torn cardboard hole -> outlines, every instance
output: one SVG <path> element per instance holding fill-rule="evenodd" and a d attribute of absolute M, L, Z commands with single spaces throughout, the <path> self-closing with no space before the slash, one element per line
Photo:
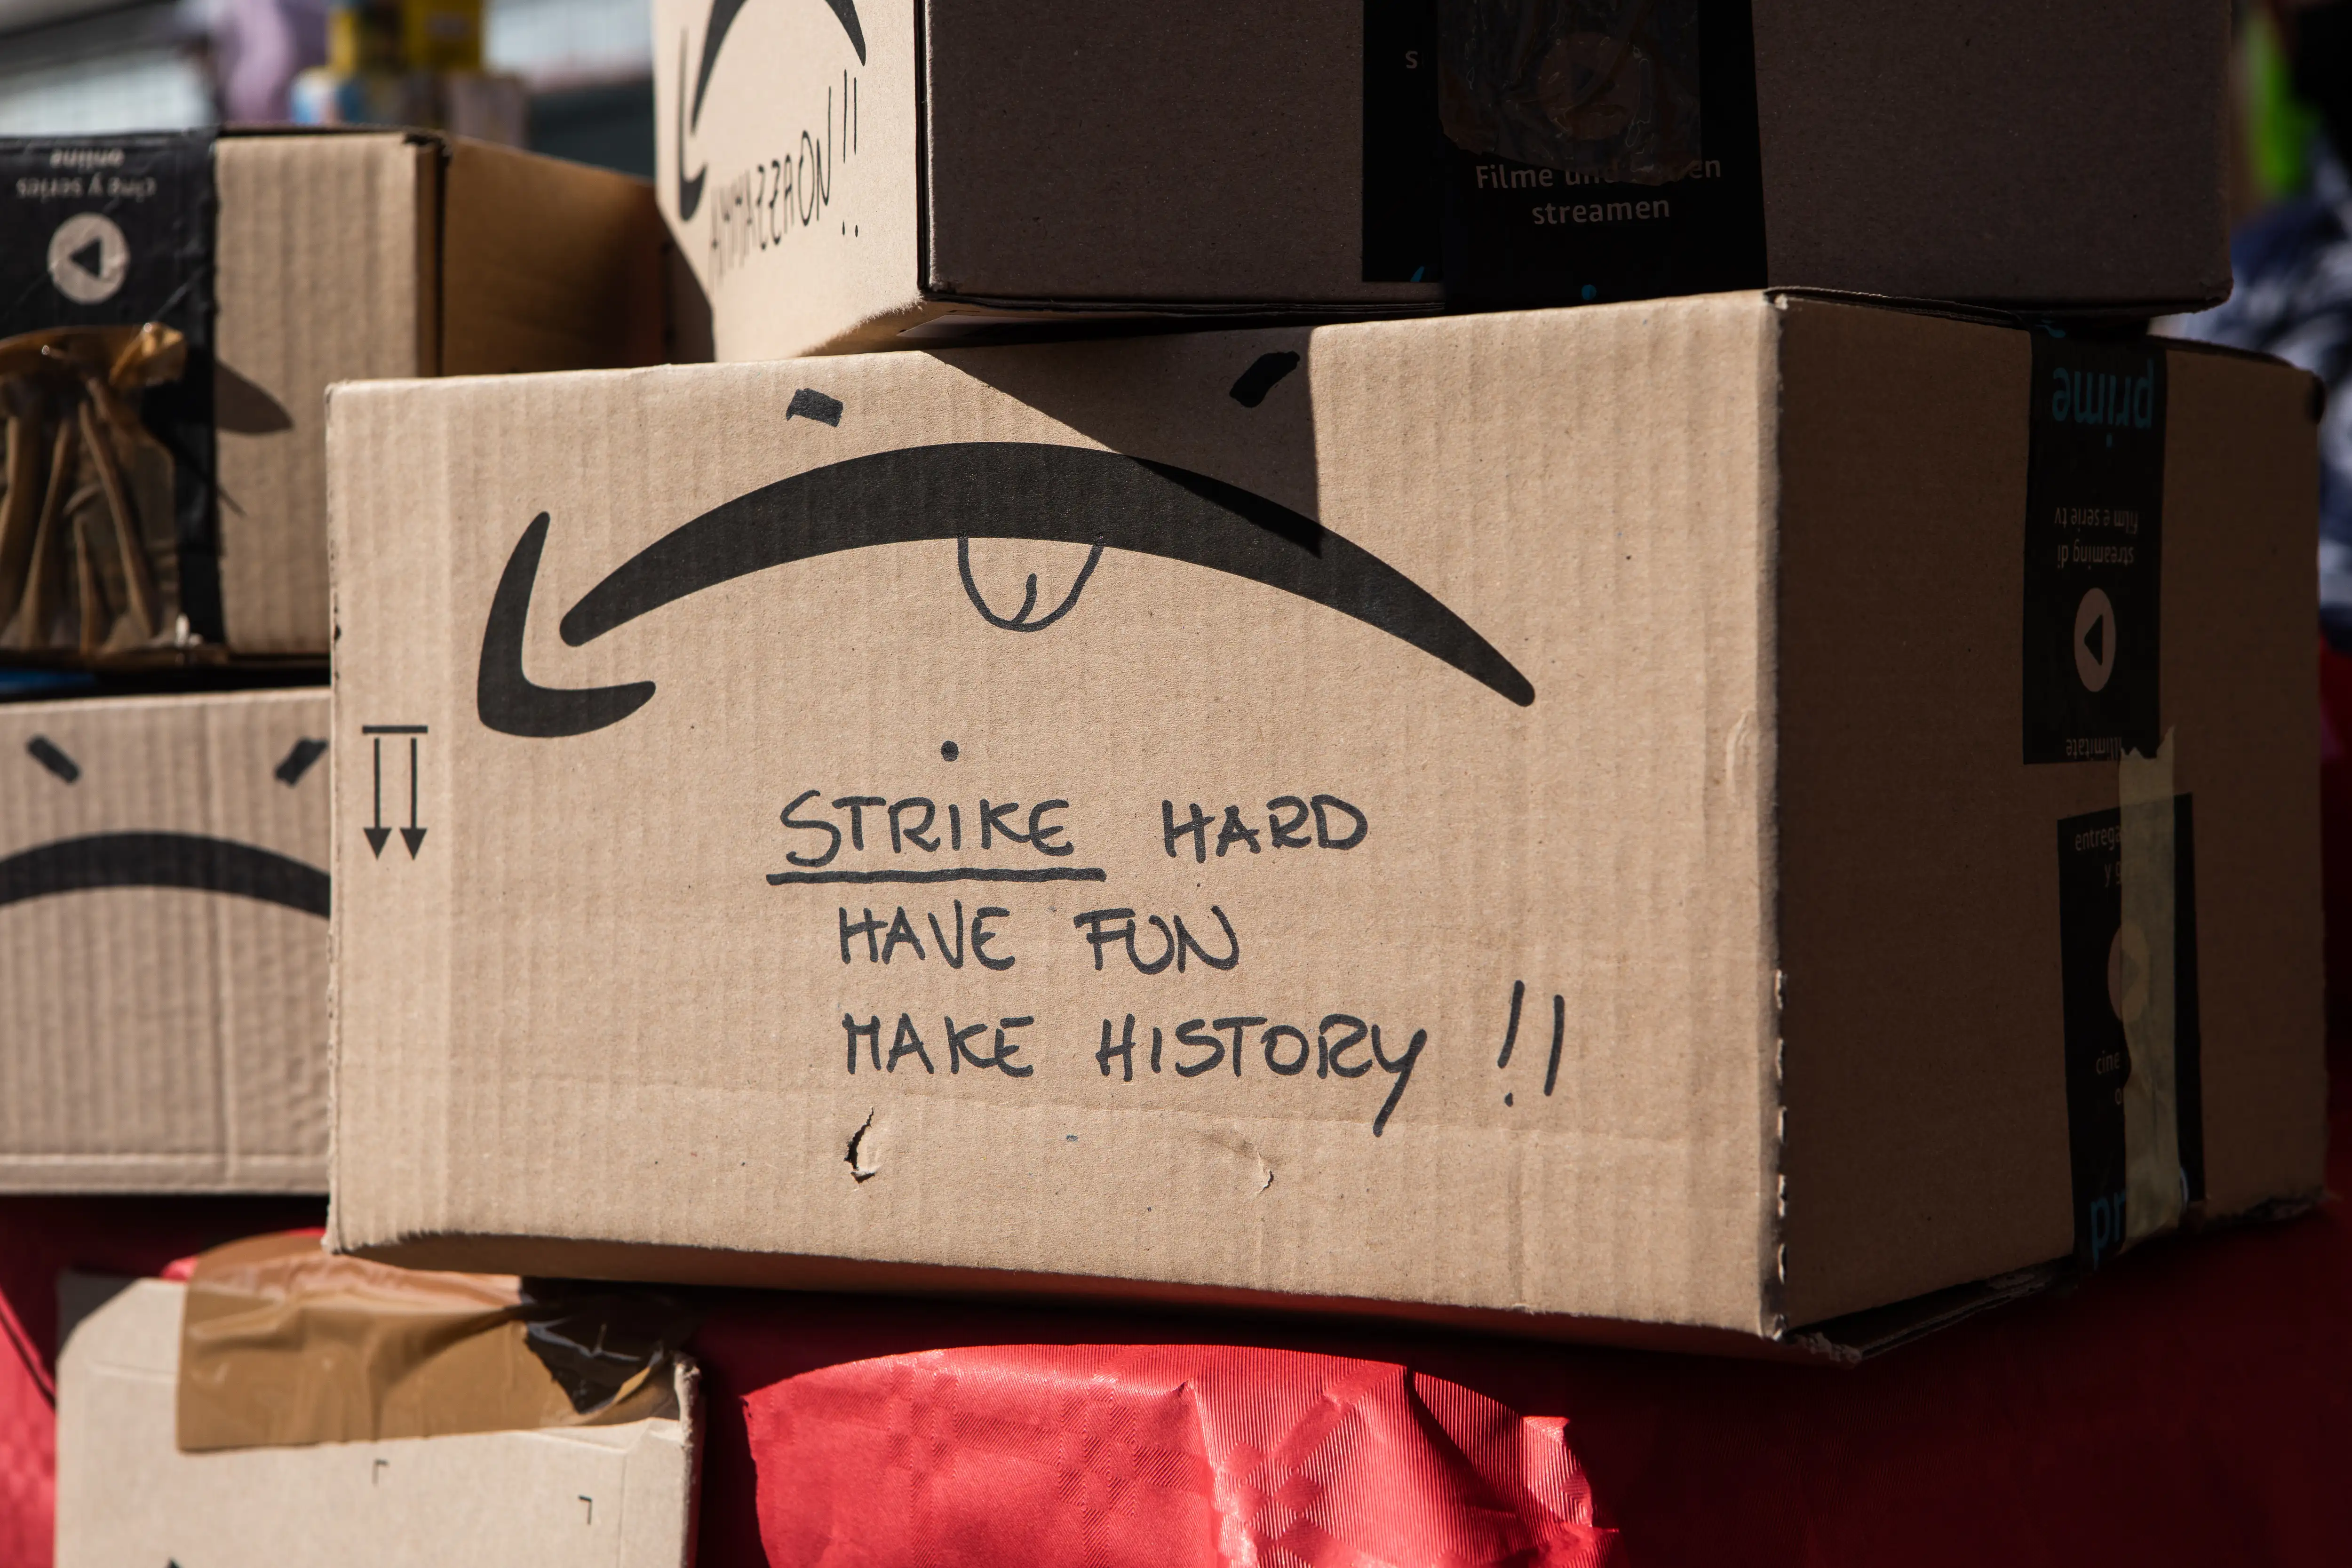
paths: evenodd
<path fill-rule="evenodd" d="M 878 1173 L 878 1165 L 873 1163 L 872 1152 L 866 1146 L 866 1140 L 872 1130 L 877 1112 L 870 1111 L 865 1121 L 850 1137 L 845 1160 L 851 1166 L 855 1181 L 861 1184 Z"/>

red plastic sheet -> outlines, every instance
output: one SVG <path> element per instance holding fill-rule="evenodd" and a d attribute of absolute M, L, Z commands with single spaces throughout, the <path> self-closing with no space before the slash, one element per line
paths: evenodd
<path fill-rule="evenodd" d="M 721 1301 L 694 1344 L 706 1373 L 702 1568 L 933 1565 L 1096 1568 L 1104 1563 L 1544 1563 L 1585 1521 L 1618 1530 L 1621 1560 L 1647 1567 L 2077 1568 L 2090 1564 L 2352 1563 L 2352 1219 L 2333 1202 L 2287 1223 L 2148 1245 L 2067 1292 L 1991 1312 L 1853 1370 L 1682 1357 L 1257 1319 L 1076 1311 L 939 1301 L 748 1294 Z M 1184 1502 L 1228 1485 L 1238 1498 L 1262 1470 L 1247 1450 L 1315 1453 L 1317 1421 L 1341 1410 L 1354 1434 L 1324 1462 L 1349 1497 L 1395 1501 L 1396 1513 L 1342 1510 L 1329 1536 L 1360 1555 L 1294 1553 L 1280 1513 Z M 2352 1050 L 2336 1051 L 2331 1188 L 2352 1190 Z M 1441 1537 L 1412 1522 L 1449 1496 L 1478 1518 Z M 1097 1522 L 1122 1485 L 1151 1501 L 1132 1530 Z M 1548 1470 L 1502 1439 L 1511 1430 L 1536 1449 L 1560 1429 L 1567 1452 Z M 1136 1481 L 1137 1455 L 1165 1456 Z M 1511 1557 L 1520 1527 L 1536 1546 Z"/>
<path fill-rule="evenodd" d="M 1092 1568 L 1211 1568 L 1245 1564 L 1330 1568 L 1378 1563 L 1596 1568 L 1613 1560 L 1613 1532 L 1594 1527 L 1591 1491 L 1556 1417 L 1525 1417 L 1470 1390 L 1389 1364 L 1264 1349 L 1213 1346 L 1009 1346 L 920 1352 L 825 1369 L 765 1387 L 745 1401 L 749 1439 L 760 1468 L 759 1528 L 771 1562 L 839 1566 L 883 1562 L 1088 1565 Z"/>

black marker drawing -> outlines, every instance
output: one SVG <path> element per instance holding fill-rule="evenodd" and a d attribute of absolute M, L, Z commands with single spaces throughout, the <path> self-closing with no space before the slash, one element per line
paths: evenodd
<path fill-rule="evenodd" d="M 328 742 L 322 739 L 305 737 L 297 742 L 274 771 L 273 776 L 289 788 L 295 787 L 328 749 Z"/>
<path fill-rule="evenodd" d="M 969 600 L 987 623 L 999 629 L 1032 633 L 1049 627 L 1074 608 L 1084 587 L 1099 562 L 1106 543 L 1097 536 L 1087 560 L 1060 605 L 1040 619 L 1032 622 L 1028 617 L 1037 597 L 1037 574 L 1028 574 L 1023 604 L 1012 617 L 1001 617 L 992 611 L 972 577 L 969 555 L 969 536 L 957 537 L 959 574 Z"/>
<path fill-rule="evenodd" d="M 28 754 L 45 769 L 67 784 L 74 784 L 80 777 L 80 768 L 70 756 L 45 735 L 34 735 L 25 747 Z"/>
<path fill-rule="evenodd" d="M 50 841 L 0 858 L 0 907 L 56 894 L 113 888 L 152 887 L 221 892 L 274 903 L 323 918 L 329 914 L 331 880 L 328 872 L 270 849 L 207 836 L 170 831 L 115 831 Z M 26 748 L 35 761 L 69 784 L 77 781 L 83 770 L 47 736 L 35 736 Z M 302 740 L 272 773 L 289 785 L 299 781 L 286 774 L 307 746 L 324 751 L 324 742 Z"/>
<path fill-rule="evenodd" d="M 274 903 L 324 918 L 330 911 L 329 873 L 289 857 L 254 846 L 196 835 L 164 832 L 119 832 L 54 841 L 0 859 L 0 906 L 53 894 L 116 887 L 157 887 L 222 892 Z"/>
<path fill-rule="evenodd" d="M 1360 545 L 1270 499 L 1197 472 L 1108 451 L 1048 444 L 989 442 L 943 445 L 878 453 L 809 470 L 742 495 L 683 524 L 611 572 L 562 617 L 562 640 L 575 647 L 682 597 L 752 573 L 837 552 L 892 543 L 982 537 L 1090 544 L 1161 557 L 1248 578 L 1334 609 L 1425 651 L 1521 707 L 1534 702 L 1534 688 L 1508 659 L 1434 596 Z M 654 696 L 652 681 L 578 689 L 538 687 L 526 676 L 521 657 L 530 605 L 550 520 L 541 512 L 522 532 L 492 595 L 478 675 L 478 713 L 487 728 L 519 736 L 547 738 L 583 734 L 621 721 Z M 1026 621 L 1034 595 L 1014 617 L 1002 618 L 980 605 L 992 625 L 1020 631 L 1038 630 L 1068 611 L 1072 599 L 1042 622 Z"/>
<path fill-rule="evenodd" d="M 837 428 L 844 412 L 844 404 L 839 400 L 812 388 L 803 387 L 796 389 L 789 402 L 785 416 L 787 422 L 795 417 L 803 417 Z"/>
<path fill-rule="evenodd" d="M 1271 389 L 1298 366 L 1302 358 L 1297 353 L 1286 351 L 1262 354 L 1243 372 L 1229 390 L 1230 398 L 1247 409 L 1261 406 Z"/>
<path fill-rule="evenodd" d="M 1106 881 L 1108 873 L 1100 868 L 951 868 L 933 870 L 855 870 L 779 872 L 767 874 L 767 880 L 772 887 L 797 884 L 923 884 L 968 881 L 998 882 Z"/>
<path fill-rule="evenodd" d="M 393 830 L 384 824 L 383 813 L 383 737 L 386 734 L 409 738 L 409 824 L 398 830 L 413 861 L 416 857 L 428 830 L 418 825 L 418 738 L 429 732 L 425 725 L 362 725 L 361 733 L 373 738 L 373 823 L 362 830 L 374 856 L 379 859 Z"/>
<path fill-rule="evenodd" d="M 689 109 L 686 91 L 688 47 L 685 36 L 681 35 L 679 64 L 679 93 L 676 154 L 678 186 L 678 208 L 681 220 L 691 220 L 698 208 L 708 171 L 707 167 L 689 178 L 685 172 L 687 134 L 698 124 L 699 113 L 721 45 L 746 0 L 713 0 L 703 34 L 703 44 Z M 824 0 L 845 29 L 861 65 L 866 61 L 866 48 L 854 0 Z"/>

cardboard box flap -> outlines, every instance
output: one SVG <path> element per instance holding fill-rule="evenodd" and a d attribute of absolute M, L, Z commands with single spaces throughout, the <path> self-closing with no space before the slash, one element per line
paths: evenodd
<path fill-rule="evenodd" d="M 449 375 L 638 365 L 665 359 L 663 313 L 652 305 L 663 298 L 665 240 L 651 186 L 640 179 L 460 138 L 447 144 L 442 222 L 439 374 Z"/>

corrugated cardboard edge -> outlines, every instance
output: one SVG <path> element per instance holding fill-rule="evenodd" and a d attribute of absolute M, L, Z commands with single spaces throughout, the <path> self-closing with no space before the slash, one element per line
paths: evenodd
<path fill-rule="evenodd" d="M 304 1156 L 200 1154 L 11 1156 L 0 1161 L 0 1195 L 220 1196 L 315 1196 L 327 1191 L 329 1163 Z"/>
<path fill-rule="evenodd" d="M 684 1461 L 678 1506 L 685 1524 L 678 1568 L 695 1568 L 698 1552 L 699 1497 L 705 1443 L 700 1405 L 700 1368 L 690 1355 L 679 1355 L 673 1363 L 673 1385 Z"/>
<path fill-rule="evenodd" d="M 1041 338 L 1097 331 L 1114 324 L 1141 331 L 1194 330 L 1213 325 L 1219 331 L 1244 331 L 1273 325 L 1323 324 L 1442 314 L 1443 305 L 1436 301 L 1390 306 L 1261 301 L 1183 303 L 1114 300 L 1012 299 L 919 289 L 909 304 L 878 315 L 798 352 L 808 358 L 862 353 L 992 345 L 1012 340 L 1004 334 L 1033 333 Z M 911 338 L 905 335 L 940 319 L 953 316 L 997 319 L 1001 327 L 977 323 L 971 335 L 949 342 Z"/>
<path fill-rule="evenodd" d="M 1374 1321 L 1514 1338 L 1753 1359 L 1813 1361 L 1828 1353 L 1814 1345 L 1718 1328 L 1356 1298 L 1319 1297 L 1236 1288 L 936 1265 L 899 1264 L 803 1255 L 756 1254 L 647 1243 L 440 1234 L 348 1249 L 356 1256 L 406 1268 L 573 1276 L 622 1281 L 681 1283 L 733 1288 L 992 1300 L 1049 1307 L 1082 1306 L 1262 1316 L 1276 1311 L 1285 1320 Z M 330 1220 L 329 1246 L 340 1248 Z"/>
<path fill-rule="evenodd" d="M 1783 1174 L 1787 1114 L 1781 1015 L 1783 979 L 1781 892 L 1780 714 L 1781 676 L 1780 650 L 1782 429 L 1786 388 L 1781 353 L 1787 310 L 1779 297 L 1764 295 L 1768 324 L 1759 342 L 1759 428 L 1757 433 L 1759 538 L 1756 672 L 1758 710 L 1747 738 L 1755 749 L 1759 918 L 1760 940 L 1758 1041 L 1769 1047 L 1759 1068 L 1765 1078 L 1759 1089 L 1759 1333 L 1776 1342 L 1786 1341 L 1786 1191 Z M 1738 767 L 1738 751 L 1727 748 L 1727 769 Z"/>

